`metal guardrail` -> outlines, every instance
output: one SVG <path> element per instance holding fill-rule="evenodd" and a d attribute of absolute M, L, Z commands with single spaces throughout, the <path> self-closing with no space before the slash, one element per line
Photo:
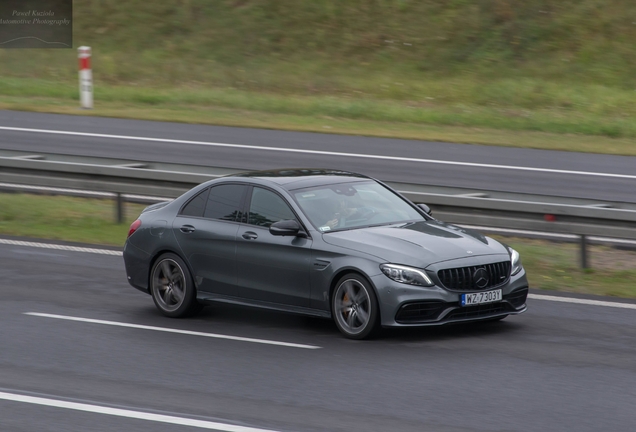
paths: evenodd
<path fill-rule="evenodd" d="M 435 217 L 450 223 L 474 225 L 490 227 L 572 234 L 580 236 L 582 268 L 588 266 L 586 243 L 588 236 L 597 236 L 636 240 L 636 204 L 585 200 L 547 196 L 514 194 L 491 191 L 483 191 L 406 183 L 386 182 L 415 203 L 425 203 L 431 207 Z M 148 163 L 108 158 L 95 158 L 48 154 L 33 155 L 21 152 L 0 151 L 0 182 L 7 183 L 116 193 L 117 219 L 121 223 L 123 211 L 123 194 L 131 194 L 175 198 L 196 185 L 210 179 L 242 171 L 237 169 L 158 163 Z"/>
<path fill-rule="evenodd" d="M 620 207 L 618 203 L 603 202 L 572 204 L 560 204 L 540 199 L 545 198 L 553 199 L 556 197 L 532 197 L 538 201 L 531 201 L 495 198 L 488 196 L 449 195 L 425 192 L 427 186 L 390 183 L 391 186 L 398 190 L 410 200 L 417 203 L 424 202 L 432 208 L 435 217 L 450 223 L 563 234 L 572 234 L 579 237 L 580 247 L 580 264 L 582 268 L 588 268 L 588 236 L 610 237 L 634 240 L 636 236 L 636 209 Z M 621 204 L 626 207 L 633 207 L 627 204 Z"/>

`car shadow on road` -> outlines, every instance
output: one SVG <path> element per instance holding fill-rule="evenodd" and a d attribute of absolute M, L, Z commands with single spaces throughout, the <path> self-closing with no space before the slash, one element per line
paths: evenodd
<path fill-rule="evenodd" d="M 494 322 L 478 322 L 449 324 L 438 326 L 382 329 L 376 339 L 381 340 L 389 340 L 403 342 L 428 341 L 438 341 L 450 339 L 456 339 L 482 337 L 499 336 L 515 333 L 524 328 L 523 324 L 514 321 L 508 318 L 506 320 Z"/>
<path fill-rule="evenodd" d="M 218 323 L 244 325 L 251 325 L 262 328 L 267 328 L 298 329 L 328 333 L 339 334 L 335 324 L 330 319 L 308 316 L 285 312 L 234 305 L 208 305 L 195 317 L 203 320 Z"/>
<path fill-rule="evenodd" d="M 270 310 L 253 308 L 244 306 L 225 304 L 221 305 L 208 305 L 194 317 L 184 320 L 174 320 L 166 319 L 166 326 L 176 322 L 201 322 L 206 328 L 196 329 L 200 331 L 226 331 L 251 328 L 281 331 L 300 331 L 306 335 L 342 339 L 341 334 L 331 319 L 306 316 Z M 379 342 L 417 342 L 482 337 L 499 336 L 508 334 L 512 335 L 525 327 L 518 317 L 509 317 L 505 320 L 494 322 L 478 322 L 451 324 L 438 326 L 399 328 L 381 328 L 372 340 Z M 143 316 L 148 318 L 162 316 L 152 307 L 143 310 Z"/>

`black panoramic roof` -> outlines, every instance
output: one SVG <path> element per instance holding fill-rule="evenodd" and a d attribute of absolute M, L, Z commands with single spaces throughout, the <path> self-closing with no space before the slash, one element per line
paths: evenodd
<path fill-rule="evenodd" d="M 346 171 L 329 169 L 303 168 L 290 168 L 288 169 L 283 169 L 256 171 L 246 172 L 232 175 L 232 177 L 247 177 L 268 180 L 281 186 L 288 190 L 342 182 L 348 182 L 354 180 L 367 180 L 369 177 L 359 174 Z"/>

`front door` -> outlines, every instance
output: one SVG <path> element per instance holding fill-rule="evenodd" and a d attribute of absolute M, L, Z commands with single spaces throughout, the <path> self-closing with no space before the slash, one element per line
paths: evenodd
<path fill-rule="evenodd" d="M 269 226 L 277 221 L 292 219 L 297 220 L 296 216 L 282 196 L 271 190 L 259 187 L 254 187 L 248 200 L 249 208 L 247 223 L 241 224 L 237 234 L 237 276 L 242 295 L 247 298 L 267 302 L 307 307 L 310 303 L 310 287 L 309 276 L 312 239 L 291 236 L 273 236 L 269 231 Z"/>

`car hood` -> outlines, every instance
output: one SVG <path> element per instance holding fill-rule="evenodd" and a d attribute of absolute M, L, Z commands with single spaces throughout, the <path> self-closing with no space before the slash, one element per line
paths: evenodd
<path fill-rule="evenodd" d="M 326 243 L 370 254 L 389 262 L 423 268 L 435 263 L 456 259 L 497 254 L 509 255 L 507 249 L 500 243 L 479 233 L 435 220 L 425 221 L 396 225 L 372 227 L 324 233 L 323 238 Z"/>

